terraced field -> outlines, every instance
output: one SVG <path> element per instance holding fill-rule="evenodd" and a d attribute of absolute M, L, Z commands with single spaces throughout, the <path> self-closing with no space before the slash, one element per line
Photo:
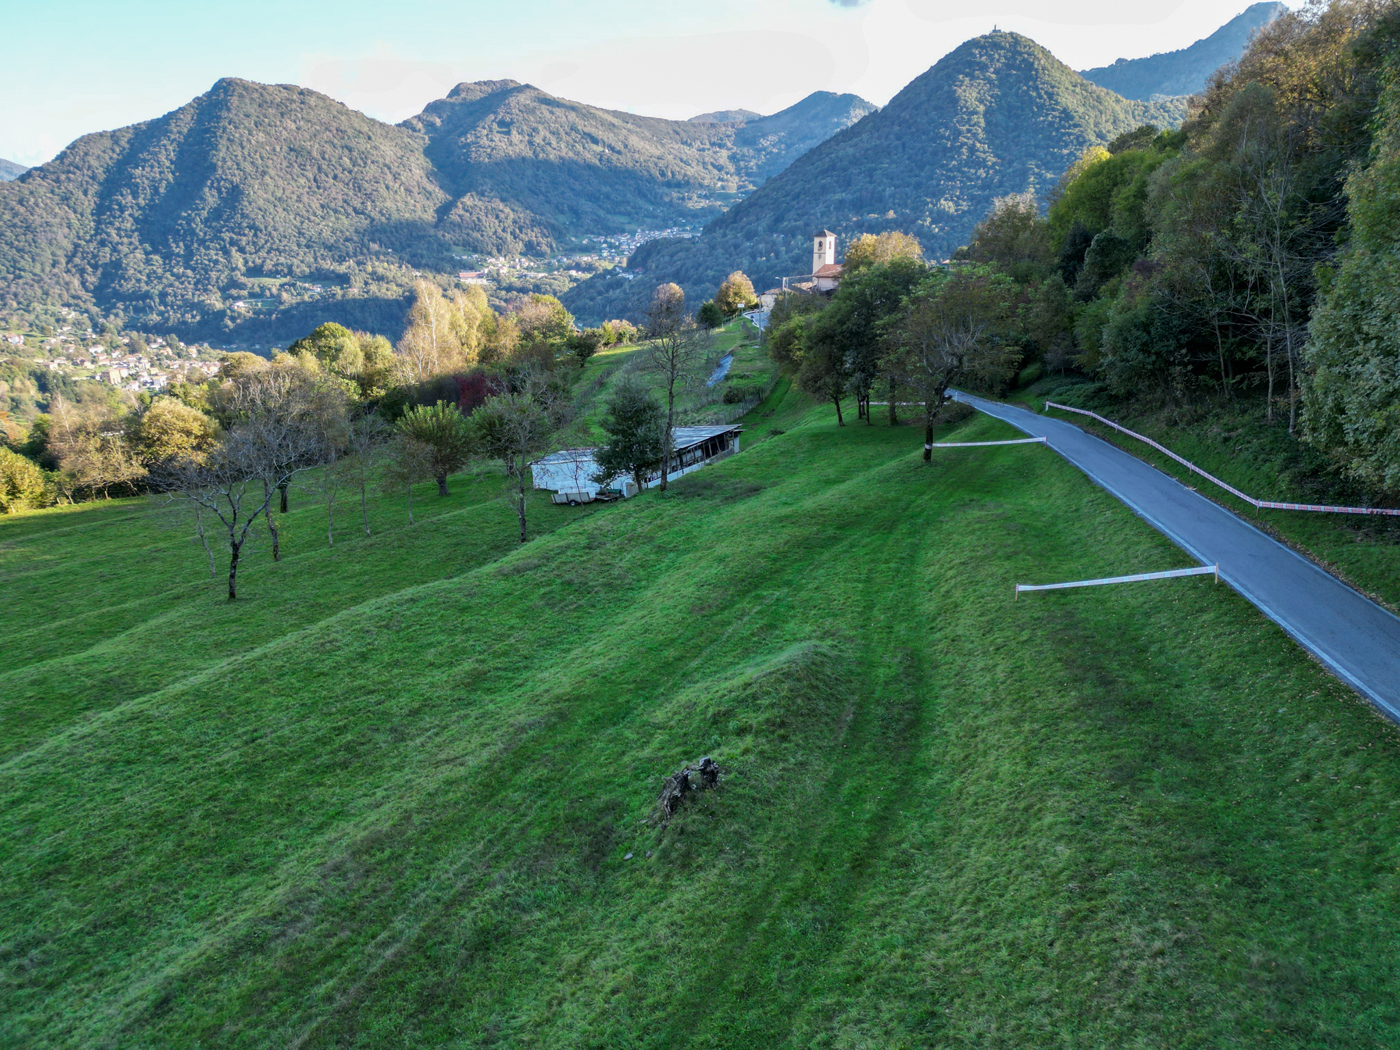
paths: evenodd
<path fill-rule="evenodd" d="M 1235 595 L 1205 578 L 1011 598 L 1013 584 L 1186 566 L 1189 560 L 1055 456 L 1034 445 L 947 451 L 926 468 L 917 429 L 846 425 L 782 387 L 748 418 L 743 452 L 656 493 L 600 508 L 535 507 L 536 538 L 524 545 L 489 473 L 455 478 L 446 500 L 420 491 L 411 528 L 400 504 L 379 500 L 368 539 L 348 511 L 332 549 L 312 490 L 294 491 L 279 565 L 256 553 L 230 605 L 185 523 L 139 503 L 94 504 L 0 521 L 0 843 L 0 1046 L 97 1047 L 1390 1047 L 1399 1042 L 1400 762 L 1396 733 Z M 723 780 L 661 823 L 653 808 L 662 777 L 705 754 L 721 763 Z M 1012 434 L 982 417 L 944 434 L 978 441 Z"/>

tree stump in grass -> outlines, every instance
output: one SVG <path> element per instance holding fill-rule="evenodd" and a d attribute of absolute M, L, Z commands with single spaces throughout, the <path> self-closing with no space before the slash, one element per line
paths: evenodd
<path fill-rule="evenodd" d="M 657 807 L 660 818 L 664 820 L 674 814 L 686 796 L 692 792 L 717 786 L 721 769 L 711 757 L 706 756 L 694 767 L 688 765 L 677 772 L 665 778 L 662 789 L 657 800 Z M 691 775 L 699 775 L 699 784 L 692 784 Z"/>
<path fill-rule="evenodd" d="M 689 777 L 691 771 L 688 766 L 678 772 L 668 776 L 665 780 L 657 801 L 658 807 L 664 817 L 673 815 L 685 796 L 692 790 Z"/>

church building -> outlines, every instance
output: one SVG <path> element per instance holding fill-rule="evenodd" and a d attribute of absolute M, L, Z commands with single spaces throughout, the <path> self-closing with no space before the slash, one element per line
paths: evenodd
<path fill-rule="evenodd" d="M 814 238 L 812 271 L 811 275 L 814 281 L 815 290 L 824 293 L 833 293 L 840 283 L 843 267 L 835 263 L 836 235 L 828 230 L 821 230 Z"/>

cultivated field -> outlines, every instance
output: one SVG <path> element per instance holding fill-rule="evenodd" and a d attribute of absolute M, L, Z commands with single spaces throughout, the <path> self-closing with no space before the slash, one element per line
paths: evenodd
<path fill-rule="evenodd" d="M 186 526 L 132 501 L 0 519 L 0 747 L 0 1045 L 22 1047 L 1066 1047 L 1392 1047 L 1400 1043 L 1400 752 L 1396 733 L 1232 592 L 1206 578 L 1012 597 L 1012 585 L 1188 566 L 1189 560 L 1042 446 L 940 451 L 931 469 L 920 462 L 921 430 L 835 423 L 784 387 L 748 418 L 743 452 L 656 493 L 601 508 L 536 507 L 536 539 L 521 547 L 493 476 L 457 477 L 446 500 L 420 490 L 411 528 L 400 504 L 383 506 L 366 540 L 347 497 L 335 548 L 326 550 L 324 511 L 295 489 L 279 566 L 253 555 L 230 606 Z M 662 777 L 705 754 L 722 764 L 725 779 L 662 827 L 649 820 Z M 940 440 L 1013 437 L 1007 426 L 978 417 Z"/>

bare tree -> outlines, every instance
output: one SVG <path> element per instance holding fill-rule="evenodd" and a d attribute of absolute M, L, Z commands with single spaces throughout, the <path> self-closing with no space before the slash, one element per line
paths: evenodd
<path fill-rule="evenodd" d="M 273 492 L 280 496 L 280 513 L 287 512 L 287 495 L 292 479 L 305 468 L 326 463 L 335 457 L 345 441 L 348 428 L 348 399 L 342 386 L 296 365 L 278 365 L 249 373 L 236 382 L 229 396 L 228 409 L 236 423 L 224 447 L 239 452 L 244 463 L 256 466 L 258 479 L 269 487 L 269 507 Z M 274 512 L 269 508 L 265 514 L 274 560 L 280 560 L 280 536 Z"/>
<path fill-rule="evenodd" d="M 247 535 L 260 516 L 270 519 L 273 499 L 297 474 L 327 461 L 326 428 L 315 420 L 316 413 L 327 408 L 304 386 L 286 369 L 270 369 L 259 373 L 234 394 L 239 420 L 226 431 L 215 448 L 203 457 L 177 459 L 162 465 L 154 480 L 175 499 L 185 499 L 199 508 L 201 530 L 203 512 L 211 513 L 223 525 L 229 545 L 228 599 L 236 599 L 237 572 Z"/>
<path fill-rule="evenodd" d="M 528 469 L 531 461 L 546 451 L 560 426 L 567 422 L 569 401 L 558 394 L 543 375 L 526 372 L 517 382 L 516 388 L 490 398 L 470 416 L 478 448 L 482 453 L 505 463 L 507 478 L 507 497 L 518 519 L 521 543 L 527 542 L 528 497 L 532 487 L 532 479 Z"/>
<path fill-rule="evenodd" d="M 710 338 L 685 311 L 684 295 L 676 284 L 668 284 L 657 287 L 648 312 L 648 331 L 651 341 L 644 352 L 644 366 L 662 377 L 666 387 L 667 416 L 659 487 L 663 492 L 667 489 L 670 463 L 673 451 L 676 393 L 704 366 Z"/>
<path fill-rule="evenodd" d="M 435 470 L 432 446 L 407 434 L 399 433 L 390 444 L 382 481 L 385 490 L 389 492 L 407 492 L 409 525 L 414 524 L 412 504 L 413 500 L 412 486 L 416 483 L 434 479 Z"/>
<path fill-rule="evenodd" d="M 371 535 L 368 513 L 368 495 L 369 481 L 389 437 L 390 429 L 381 417 L 374 413 L 369 413 L 354 420 L 349 427 L 348 442 L 349 460 L 354 478 L 359 487 L 365 536 Z"/>

